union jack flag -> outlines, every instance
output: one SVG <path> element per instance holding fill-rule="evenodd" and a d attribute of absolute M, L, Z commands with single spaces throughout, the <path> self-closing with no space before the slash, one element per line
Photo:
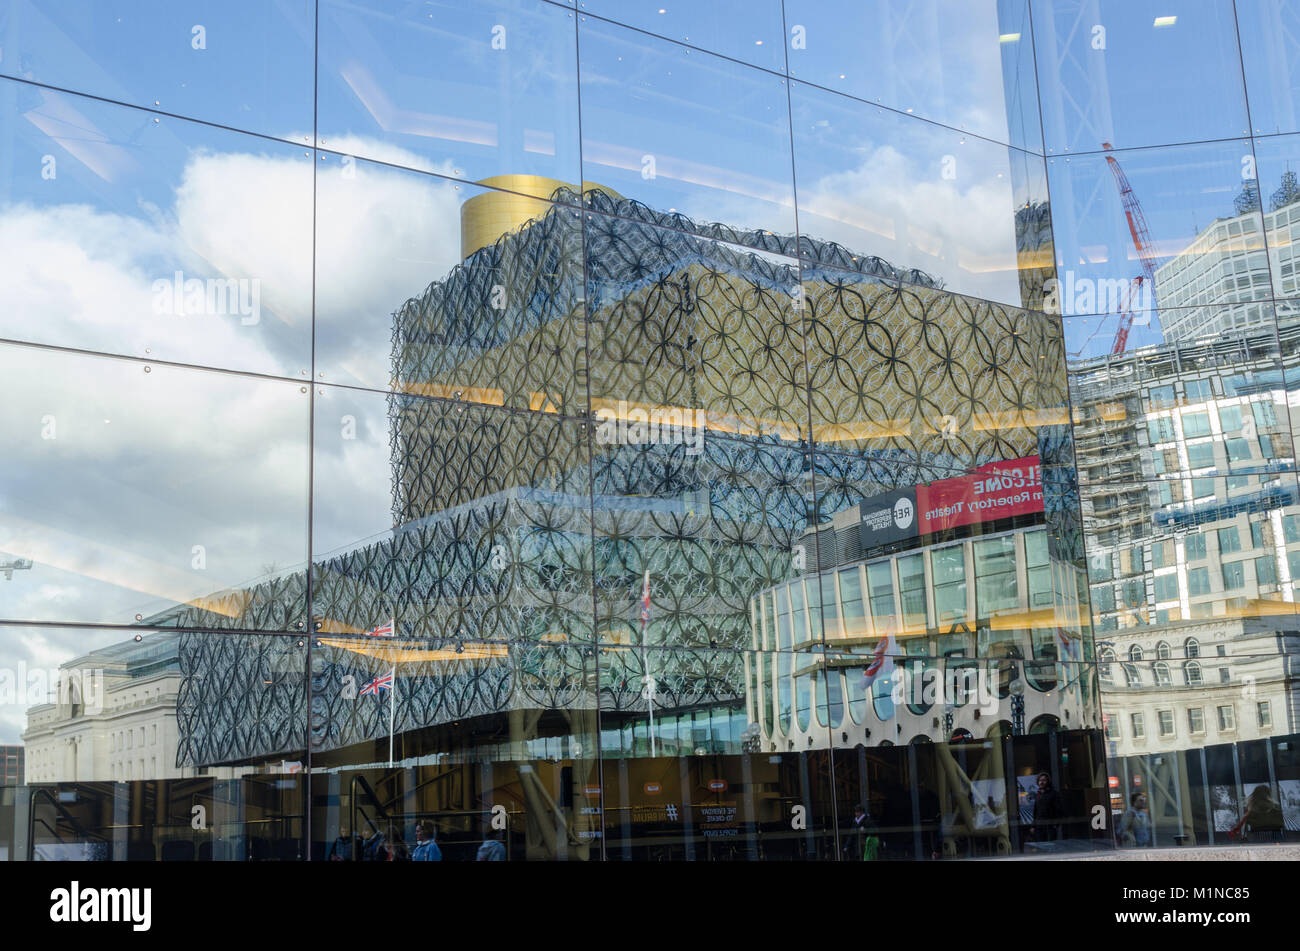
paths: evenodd
<path fill-rule="evenodd" d="M 366 632 L 366 636 L 377 637 L 394 637 L 394 621 L 391 619 L 384 624 L 375 627 Z"/>
<path fill-rule="evenodd" d="M 886 680 L 892 677 L 894 670 L 894 665 L 892 653 L 896 648 L 893 636 L 891 633 L 881 640 L 874 649 L 871 662 L 863 671 L 863 685 L 870 685 L 877 679 Z"/>
<path fill-rule="evenodd" d="M 388 673 L 378 676 L 361 688 L 360 695 L 366 695 L 368 694 L 377 695 L 384 690 L 391 690 L 393 686 L 394 675 L 395 671 L 391 670 Z"/>

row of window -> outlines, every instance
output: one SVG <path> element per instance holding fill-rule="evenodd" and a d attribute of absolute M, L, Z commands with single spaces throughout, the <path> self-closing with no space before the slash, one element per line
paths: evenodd
<path fill-rule="evenodd" d="M 129 728 L 110 735 L 110 752 L 115 752 L 119 750 L 130 749 L 137 745 L 135 738 L 137 728 Z M 146 727 L 142 726 L 138 728 L 138 746 L 145 746 Z M 153 724 L 148 728 L 151 732 L 150 745 L 155 745 L 157 741 L 157 725 Z"/>
<path fill-rule="evenodd" d="M 1089 556 L 1089 573 L 1094 581 L 1110 580 L 1115 577 L 1176 566 L 1176 546 L 1174 538 L 1151 542 L 1149 565 L 1141 545 L 1115 552 L 1095 552 Z M 1206 560 L 1209 556 L 1208 538 L 1213 534 L 1220 555 L 1243 551 L 1243 542 L 1239 526 L 1232 525 L 1220 529 L 1188 534 L 1183 539 L 1185 561 Z M 1249 524 L 1251 547 L 1270 549 L 1277 543 L 1270 522 L 1262 519 Z M 1282 516 L 1283 543 L 1288 545 L 1300 543 L 1300 516 L 1293 514 Z M 1213 483 L 1213 479 L 1191 481 L 1195 483 L 1202 481 Z M 1244 481 L 1251 477 L 1239 477 Z"/>
<path fill-rule="evenodd" d="M 145 779 L 157 777 L 156 757 L 149 757 L 149 771 L 146 772 L 144 759 L 138 759 L 138 772 L 133 767 L 133 762 L 129 760 L 112 764 L 112 777 L 114 781 L 129 781 L 133 779 Z"/>
<path fill-rule="evenodd" d="M 1234 732 L 1236 728 L 1235 709 L 1232 704 L 1216 706 L 1218 733 Z M 1160 737 L 1167 739 L 1176 736 L 1175 713 L 1171 710 L 1157 711 L 1157 723 Z M 1187 709 L 1188 734 L 1201 735 L 1206 734 L 1204 707 Z M 1271 704 L 1268 700 L 1256 702 L 1257 725 L 1263 730 L 1272 727 Z M 1145 713 L 1135 712 L 1130 715 L 1131 737 L 1135 740 L 1145 739 Z M 1119 717 L 1111 716 L 1106 719 L 1106 737 L 1116 741 L 1122 738 Z"/>
<path fill-rule="evenodd" d="M 1023 533 L 1023 556 L 1019 556 L 1016 534 L 990 537 L 849 567 L 783 585 L 757 599 L 755 648 L 789 650 L 796 645 L 825 638 L 878 636 L 926 630 L 930 625 L 949 625 L 1021 608 L 1021 563 L 1024 570 L 1029 610 L 1053 606 L 1053 580 L 1045 530 Z M 974 600 L 971 604 L 969 578 L 974 575 Z"/>

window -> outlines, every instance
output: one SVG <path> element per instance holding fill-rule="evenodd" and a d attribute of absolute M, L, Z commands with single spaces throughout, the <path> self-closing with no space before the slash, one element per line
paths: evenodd
<path fill-rule="evenodd" d="M 1276 562 L 1272 555 L 1255 558 L 1254 562 L 1257 584 L 1263 585 L 1268 584 L 1276 584 L 1278 580 Z"/>
<path fill-rule="evenodd" d="M 1196 661 L 1189 661 L 1184 664 L 1184 677 L 1185 683 L 1189 686 L 1200 686 L 1203 682 L 1203 676 L 1200 664 Z"/>
<path fill-rule="evenodd" d="M 1203 708 L 1192 708 L 1188 710 L 1188 725 L 1189 733 L 1194 734 L 1201 734 L 1205 733 L 1205 726 Z"/>
<path fill-rule="evenodd" d="M 1174 405 L 1175 399 L 1174 388 L 1172 384 L 1167 385 L 1150 387 L 1149 398 L 1151 405 L 1160 408 L 1167 408 Z"/>
<path fill-rule="evenodd" d="M 1155 592 L 1156 601 L 1178 600 L 1179 596 L 1178 578 L 1176 573 L 1163 574 L 1154 578 Z"/>
<path fill-rule="evenodd" d="M 1300 516 L 1292 515 L 1283 516 L 1283 524 L 1284 540 L 1288 544 L 1300 542 Z"/>
<path fill-rule="evenodd" d="M 924 565 L 922 554 L 910 555 L 897 560 L 900 593 L 904 622 L 908 631 L 923 632 L 927 625 L 926 596 Z"/>
<path fill-rule="evenodd" d="M 1215 463 L 1213 442 L 1206 442 L 1195 445 L 1188 445 L 1187 450 L 1189 468 L 1194 470 L 1213 467 Z"/>
<path fill-rule="evenodd" d="M 859 571 L 854 567 L 839 572 L 839 584 L 841 596 L 845 637 L 861 637 L 866 635 L 867 631 Z"/>
<path fill-rule="evenodd" d="M 941 623 L 964 620 L 967 613 L 967 589 L 965 575 L 965 554 L 963 546 L 959 545 L 934 551 L 931 557 L 937 622 Z"/>
<path fill-rule="evenodd" d="M 1230 683 L 1231 677 L 1230 670 L 1225 667 L 1219 669 L 1220 678 L 1220 682 L 1225 684 Z"/>
<path fill-rule="evenodd" d="M 1112 586 L 1108 585 L 1092 589 L 1092 598 L 1094 610 L 1100 612 L 1106 612 L 1113 611 L 1115 607 L 1115 603 L 1114 590 Z"/>
<path fill-rule="evenodd" d="M 1152 444 L 1171 441 L 1175 438 L 1172 418 L 1167 416 L 1148 420 L 1148 433 Z"/>
<path fill-rule="evenodd" d="M 1197 499 L 1213 497 L 1216 495 L 1216 482 L 1215 478 L 1210 477 L 1208 478 L 1200 478 L 1192 480 L 1192 498 Z"/>
<path fill-rule="evenodd" d="M 1129 660 L 1132 662 L 1140 662 L 1145 658 L 1141 647 L 1135 644 L 1130 647 L 1129 652 Z"/>
<path fill-rule="evenodd" d="M 1194 403 L 1206 401 L 1213 397 L 1213 389 L 1211 380 L 1207 379 L 1185 381 L 1184 385 L 1187 403 Z"/>
<path fill-rule="evenodd" d="M 1145 737 L 1144 724 L 1144 715 L 1141 713 L 1133 713 L 1131 716 L 1131 731 L 1134 739 L 1142 739 Z"/>
<path fill-rule="evenodd" d="M 1257 426 L 1261 428 L 1268 428 L 1275 427 L 1277 423 L 1275 408 L 1273 402 L 1253 402 L 1251 406 Z"/>
<path fill-rule="evenodd" d="M 1166 738 L 1175 736 L 1175 724 L 1173 711 L 1169 710 L 1158 711 L 1158 719 L 1160 736 Z"/>
<path fill-rule="evenodd" d="M 1206 537 L 1204 533 L 1199 534 L 1189 535 L 1185 540 L 1185 555 L 1187 560 L 1197 560 L 1207 558 L 1207 552 Z"/>
<path fill-rule="evenodd" d="M 1187 658 L 1198 658 L 1200 655 L 1199 641 L 1193 637 L 1188 637 L 1184 643 L 1184 653 Z"/>
<path fill-rule="evenodd" d="M 1217 534 L 1219 545 L 1219 551 L 1223 554 L 1237 552 L 1241 550 L 1240 536 L 1237 527 L 1234 526 L 1218 530 Z"/>
<path fill-rule="evenodd" d="M 1053 605 L 1053 592 L 1052 577 L 1046 531 L 1040 531 L 1025 535 L 1025 548 L 1030 600 L 1030 607 L 1047 607 Z"/>
<path fill-rule="evenodd" d="M 1120 739 L 1120 730 L 1117 718 L 1112 716 L 1105 716 L 1105 734 L 1108 739 L 1112 740 L 1116 740 Z"/>
<path fill-rule="evenodd" d="M 1219 732 L 1229 732 L 1235 730 L 1235 712 L 1232 705 L 1221 705 L 1217 707 L 1218 721 Z"/>
<path fill-rule="evenodd" d="M 1168 663 L 1162 661 L 1156 663 L 1154 666 L 1155 679 L 1158 686 L 1167 686 L 1171 685 L 1171 677 Z"/>
<path fill-rule="evenodd" d="M 1268 542 L 1265 522 L 1252 522 L 1250 526 L 1251 532 L 1251 543 L 1253 548 L 1268 547 Z"/>
<path fill-rule="evenodd" d="M 1167 540 L 1153 543 L 1151 550 L 1151 565 L 1153 569 L 1158 569 L 1172 566 L 1175 564 L 1172 541 Z"/>
<path fill-rule="evenodd" d="M 1164 641 L 1159 641 L 1156 647 L 1156 655 L 1159 660 L 1168 660 L 1171 656 L 1171 650 L 1169 644 Z"/>
<path fill-rule="evenodd" d="M 1189 596 L 1205 595 L 1210 593 L 1209 567 L 1200 567 L 1187 571 L 1188 587 Z"/>
<path fill-rule="evenodd" d="M 977 611 L 981 617 L 998 611 L 1015 610 L 1019 605 L 1016 565 L 1015 540 L 1013 536 L 1003 536 L 998 538 L 978 540 L 974 543 Z"/>
<path fill-rule="evenodd" d="M 1222 567 L 1223 586 L 1225 591 L 1237 590 L 1244 587 L 1244 562 L 1238 562 L 1225 563 Z"/>
<path fill-rule="evenodd" d="M 1099 669 L 1099 676 L 1102 682 L 1108 684 L 1112 682 L 1112 664 L 1116 663 L 1117 657 L 1115 651 L 1109 647 L 1102 647 L 1098 653 Z"/>
<path fill-rule="evenodd" d="M 1225 444 L 1227 453 L 1228 461 L 1233 463 L 1247 461 L 1251 458 L 1253 454 L 1248 440 L 1238 437 L 1226 439 Z"/>
<path fill-rule="evenodd" d="M 1236 432 L 1241 429 L 1243 415 L 1241 406 L 1222 406 L 1219 410 L 1221 429 L 1224 433 Z"/>
<path fill-rule="evenodd" d="M 876 635 L 880 636 L 897 631 L 897 620 L 895 608 L 891 564 L 886 561 L 867 566 L 867 575 L 871 612 Z"/>
<path fill-rule="evenodd" d="M 1184 413 L 1183 418 L 1183 429 L 1185 437 L 1189 438 L 1212 435 L 1208 412 L 1197 412 L 1195 413 Z"/>
<path fill-rule="evenodd" d="M 1271 728 L 1272 724 L 1270 701 L 1259 701 L 1257 704 L 1257 722 L 1259 727 L 1264 728 Z"/>

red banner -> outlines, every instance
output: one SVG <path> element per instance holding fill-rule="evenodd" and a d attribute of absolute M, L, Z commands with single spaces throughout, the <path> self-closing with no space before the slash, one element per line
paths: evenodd
<path fill-rule="evenodd" d="M 1040 456 L 1034 455 L 1025 458 L 993 462 L 980 467 L 972 474 L 916 487 L 919 529 L 922 534 L 938 532 L 949 528 L 1044 511 Z"/>

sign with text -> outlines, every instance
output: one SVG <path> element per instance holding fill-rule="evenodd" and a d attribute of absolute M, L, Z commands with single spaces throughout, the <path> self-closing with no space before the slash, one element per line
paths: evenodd
<path fill-rule="evenodd" d="M 908 487 L 872 497 L 860 503 L 861 544 L 866 551 L 888 543 L 914 538 L 918 533 L 918 521 L 916 515 L 917 501 L 916 488 Z"/>
<path fill-rule="evenodd" d="M 920 534 L 930 534 L 954 527 L 1044 511 L 1041 463 L 1040 456 L 1033 456 L 984 464 L 969 475 L 939 481 L 916 487 L 917 517 Z"/>

